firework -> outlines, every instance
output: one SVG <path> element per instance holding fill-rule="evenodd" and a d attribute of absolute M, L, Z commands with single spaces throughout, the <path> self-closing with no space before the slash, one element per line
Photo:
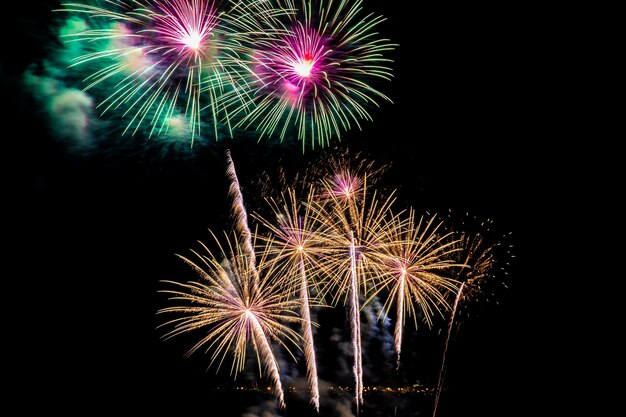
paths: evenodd
<path fill-rule="evenodd" d="M 362 0 L 329 1 L 325 0 L 276 0 L 284 10 L 294 10 L 287 15 L 289 21 L 275 20 L 279 25 L 271 39 L 260 39 L 255 43 L 256 48 L 250 59 L 251 74 L 249 87 L 253 90 L 249 100 L 242 101 L 237 96 L 233 101 L 224 95 L 225 105 L 240 117 L 236 125 L 255 129 L 261 137 L 276 137 L 282 140 L 296 132 L 298 140 L 302 142 L 302 148 L 328 145 L 332 137 L 340 138 L 342 133 L 355 125 L 360 128 L 360 120 L 370 120 L 369 107 L 378 106 L 380 100 L 392 101 L 378 89 L 377 82 L 391 79 L 390 60 L 383 55 L 396 47 L 389 40 L 378 37 L 377 28 L 386 19 L 371 14 L 361 15 Z"/>
<path fill-rule="evenodd" d="M 373 160 L 369 159 L 358 152 L 351 152 L 346 149 L 342 151 L 334 149 L 332 153 L 326 153 L 323 157 L 323 163 L 312 169 L 312 174 L 317 180 L 321 192 L 318 198 L 325 201 L 333 200 L 346 204 L 350 202 L 354 205 L 364 196 L 364 188 L 376 185 L 384 173 L 389 169 L 391 165 L 379 165 Z"/>
<path fill-rule="evenodd" d="M 314 196 L 313 190 L 309 190 L 305 204 L 300 202 L 293 188 L 289 188 L 281 197 L 279 201 L 272 198 L 268 199 L 275 221 L 270 221 L 257 214 L 253 214 L 271 233 L 270 241 L 275 242 L 270 249 L 274 254 L 273 260 L 279 272 L 293 287 L 292 293 L 297 293 L 300 301 L 300 310 L 303 321 L 302 328 L 308 385 L 311 392 L 311 402 L 319 412 L 319 388 L 310 309 L 312 305 L 319 306 L 321 301 L 316 299 L 311 300 L 310 288 L 314 289 L 315 293 L 319 293 L 319 289 L 315 289 L 320 260 L 325 254 L 323 234 L 318 229 L 319 225 L 315 223 L 310 209 Z"/>
<path fill-rule="evenodd" d="M 327 240 L 326 255 L 319 267 L 328 278 L 323 295 L 332 294 L 332 303 L 336 304 L 343 299 L 348 305 L 354 356 L 355 396 L 358 411 L 363 402 L 363 390 L 362 353 L 360 329 L 360 295 L 366 294 L 384 272 L 374 260 L 383 246 L 386 229 L 393 221 L 395 216 L 390 208 L 395 200 L 393 193 L 388 198 L 380 198 L 375 191 L 371 197 L 367 194 L 367 172 L 361 180 L 364 185 L 355 195 L 351 193 L 337 192 L 336 176 L 320 180 L 322 188 L 321 195 L 327 198 L 316 201 L 313 205 L 316 221 L 325 225 L 324 235 Z"/>
<path fill-rule="evenodd" d="M 451 291 L 456 292 L 458 282 L 446 276 L 446 272 L 458 265 L 454 259 L 455 252 L 459 250 L 457 240 L 451 239 L 452 233 L 440 233 L 442 222 L 437 220 L 437 216 L 421 217 L 417 221 L 414 210 L 410 209 L 406 218 L 398 217 L 386 228 L 385 245 L 378 253 L 379 268 L 385 271 L 380 277 L 381 284 L 376 291 L 372 293 L 371 298 L 378 296 L 384 289 L 387 295 L 383 310 L 388 314 L 395 302 L 396 320 L 394 335 L 397 363 L 399 367 L 403 332 L 407 314 L 413 318 L 416 330 L 418 326 L 418 317 L 421 315 L 428 326 L 432 326 L 432 316 L 437 313 L 442 315 L 444 310 L 450 309 L 444 295 Z"/>
<path fill-rule="evenodd" d="M 199 275 L 199 280 L 186 282 L 163 281 L 176 289 L 160 291 L 170 295 L 169 300 L 177 305 L 160 309 L 158 313 L 172 313 L 180 316 L 161 325 L 174 328 L 163 335 L 165 339 L 186 333 L 204 331 L 204 335 L 186 354 L 190 355 L 202 347 L 206 347 L 207 352 L 212 351 L 210 365 L 216 362 L 219 369 L 228 353 L 234 355 L 230 373 L 236 375 L 244 369 L 247 347 L 252 346 L 255 352 L 260 374 L 267 373 L 273 384 L 280 408 L 285 408 L 284 397 L 277 361 L 271 349 L 270 340 L 279 343 L 295 358 L 288 345 L 298 346 L 302 337 L 288 325 L 301 322 L 295 311 L 298 301 L 288 296 L 283 280 L 278 278 L 267 259 L 267 251 L 260 253 L 257 268 L 252 269 L 248 254 L 242 248 L 236 235 L 230 237 L 225 233 L 226 245 L 221 245 L 217 237 L 213 236 L 221 251 L 215 256 L 206 245 L 202 244 L 202 251 L 192 251 L 197 261 L 182 255 L 178 256 Z M 257 274 L 261 274 L 261 280 L 255 282 Z"/>
<path fill-rule="evenodd" d="M 231 129 L 217 100 L 224 92 L 238 89 L 244 69 L 239 58 L 248 51 L 251 35 L 258 39 L 264 32 L 263 21 L 278 11 L 270 10 L 264 2 L 241 2 L 233 4 L 216 0 L 132 0 L 107 0 L 93 4 L 77 3 L 63 3 L 60 11 L 76 14 L 85 18 L 90 27 L 67 36 L 69 41 L 82 43 L 92 49 L 72 60 L 70 67 L 84 66 L 89 73 L 85 80 L 85 91 L 101 86 L 106 96 L 99 104 L 103 114 L 118 109 L 130 119 L 124 131 L 132 130 L 134 134 L 141 126 L 148 125 L 150 138 L 153 134 L 167 134 L 169 128 L 185 120 L 191 132 L 192 140 L 201 133 L 202 118 L 201 110 L 209 108 L 215 138 L 219 135 L 218 120 Z"/>
<path fill-rule="evenodd" d="M 202 245 L 205 253 L 193 252 L 200 262 L 180 256 L 202 278 L 197 282 L 179 283 L 167 280 L 179 289 L 162 291 L 171 294 L 170 300 L 184 304 L 161 309 L 159 313 L 176 313 L 182 316 L 167 322 L 163 325 L 175 327 L 165 335 L 165 339 L 199 329 L 207 329 L 206 335 L 188 351 L 188 355 L 207 344 L 207 350 L 214 350 L 211 359 L 211 364 L 218 358 L 221 365 L 227 353 L 232 352 L 234 357 L 231 373 L 238 374 L 244 367 L 247 347 L 252 344 L 256 353 L 260 374 L 263 374 L 262 362 L 272 382 L 281 408 L 285 407 L 284 396 L 277 362 L 271 350 L 270 339 L 279 342 L 291 354 L 287 342 L 297 345 L 302 337 L 288 325 L 301 321 L 294 312 L 299 303 L 291 296 L 289 283 L 276 268 L 277 263 L 269 261 L 268 256 L 281 257 L 274 250 L 275 246 L 270 238 L 265 238 L 259 256 L 255 248 L 255 242 L 248 225 L 247 215 L 234 163 L 228 149 L 226 153 L 227 163 L 226 174 L 231 183 L 228 194 L 232 201 L 231 215 L 234 225 L 232 236 L 225 234 L 226 245 L 222 246 L 217 238 L 213 236 L 221 252 L 215 257 L 206 245 Z"/>
<path fill-rule="evenodd" d="M 436 387 L 433 413 L 433 417 L 436 415 L 444 379 L 446 359 L 453 328 L 461 308 L 469 302 L 476 299 L 485 294 L 485 286 L 503 274 L 507 276 L 506 266 L 508 266 L 508 259 L 514 256 L 510 252 L 510 246 L 505 245 L 502 240 L 490 244 L 483 234 L 490 232 L 492 220 L 488 219 L 478 225 L 479 231 L 474 232 L 462 231 L 455 245 L 457 246 L 456 256 L 459 268 L 454 276 L 461 284 L 456 295 L 448 324 L 441 366 Z M 503 247 L 506 251 L 504 255 L 504 267 L 496 267 L 503 260 L 496 256 L 495 251 Z M 467 225 L 463 227 L 472 227 Z"/>

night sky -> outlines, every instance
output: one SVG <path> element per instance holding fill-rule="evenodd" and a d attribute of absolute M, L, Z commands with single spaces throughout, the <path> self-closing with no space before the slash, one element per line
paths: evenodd
<path fill-rule="evenodd" d="M 17 130 L 4 138 L 11 144 L 4 156 L 6 163 L 20 162 L 8 181 L 17 188 L 16 213 L 8 228 L 18 230 L 14 248 L 17 271 L 11 279 L 21 305 L 12 314 L 33 317 L 24 323 L 18 319 L 13 340 L 21 365 L 17 386 L 37 397 L 37 403 L 24 403 L 25 410 L 44 404 L 48 409 L 89 415 L 95 412 L 181 415 L 238 416 L 248 408 L 246 397 L 212 392 L 216 381 L 230 381 L 226 372 L 206 369 L 209 357 L 199 354 L 183 359 L 189 340 L 161 341 L 156 310 L 164 306 L 159 280 L 192 278 L 191 272 L 174 256 L 196 246 L 196 240 L 209 241 L 209 231 L 228 229 L 224 151 L 231 150 L 249 212 L 260 199 L 254 181 L 280 165 L 294 173 L 331 148 L 301 151 L 300 144 L 291 141 L 281 144 L 245 137 L 205 142 L 189 150 L 188 144 L 173 146 L 129 136 L 99 139 L 99 146 L 89 152 L 78 151 L 51 133 L 44 111 L 20 83 L 26 68 L 36 68 L 58 45 L 51 22 L 54 2 L 40 2 L 23 7 L 16 22 L 21 42 L 8 50 L 0 68 L 5 99 L 10 103 L 7 122 Z M 379 31 L 400 45 L 394 53 L 394 80 L 382 88 L 393 99 L 372 112 L 373 122 L 363 122 L 361 131 L 352 128 L 337 145 L 391 166 L 384 178 L 385 184 L 398 189 L 398 199 L 420 210 L 493 219 L 494 236 L 507 235 L 516 257 L 505 280 L 509 289 L 497 290 L 498 306 L 492 301 L 480 306 L 462 323 L 451 350 L 440 416 L 506 416 L 535 406 L 533 365 L 530 352 L 537 348 L 527 299 L 538 276 L 531 271 L 537 180 L 535 157 L 539 146 L 535 134 L 541 116 L 529 103 L 533 64 L 520 58 L 526 51 L 516 10 L 486 10 L 417 4 L 414 11 L 371 0 L 364 6 L 389 18 Z M 420 356 L 410 356 L 411 347 L 402 347 L 414 369 L 405 371 L 432 387 L 441 358 L 446 322 L 440 318 L 430 332 L 425 325 L 417 331 L 406 329 Z M 424 407 L 408 415 L 430 415 L 431 396 L 416 402 Z M 345 327 L 342 314 L 323 319 Z M 323 344 L 319 349 L 331 357 L 333 346 Z M 291 410 L 288 396 L 286 416 L 304 415 Z M 218 402 L 233 413 L 214 411 Z M 331 363 L 323 371 L 330 375 Z"/>

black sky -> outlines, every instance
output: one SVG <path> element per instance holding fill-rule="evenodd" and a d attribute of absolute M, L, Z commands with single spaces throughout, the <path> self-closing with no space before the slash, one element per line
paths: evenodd
<path fill-rule="evenodd" d="M 18 84 L 25 67 L 40 62 L 55 41 L 49 25 L 51 4 L 42 2 L 23 6 L 17 20 L 21 43 L 2 60 L 3 87 L 11 104 L 6 122 L 16 128 L 10 152 L 4 153 L 6 164 L 19 162 L 8 182 L 18 184 L 15 202 L 16 255 L 15 296 L 22 304 L 13 314 L 33 318 L 16 320 L 14 343 L 22 364 L 17 386 L 45 403 L 51 409 L 84 411 L 87 415 L 96 410 L 155 413 L 179 410 L 173 415 L 190 415 L 206 409 L 205 415 L 217 415 L 203 397 L 213 372 L 205 373 L 206 357 L 182 358 L 183 344 L 160 341 L 155 313 L 163 300 L 156 295 L 160 279 L 171 279 L 183 270 L 175 256 L 209 237 L 208 229 L 220 230 L 227 227 L 226 184 L 224 176 L 224 149 L 231 149 L 245 195 L 254 200 L 254 179 L 261 173 L 282 164 L 293 169 L 310 161 L 320 150 L 301 152 L 298 146 L 227 140 L 194 151 L 164 152 L 140 144 L 88 155 L 73 154 L 49 133 L 42 115 Z M 386 91 L 394 102 L 372 112 L 374 121 L 346 134 L 341 144 L 383 163 L 392 163 L 385 181 L 398 189 L 399 197 L 421 210 L 464 212 L 494 220 L 496 232 L 511 233 L 516 261 L 510 271 L 509 290 L 501 293 L 500 307 L 486 307 L 480 316 L 460 329 L 448 377 L 447 415 L 507 416 L 534 407 L 533 389 L 535 364 L 531 360 L 539 342 L 533 332 L 531 289 L 539 278 L 529 267 L 533 260 L 536 211 L 542 209 L 535 194 L 540 177 L 536 171 L 541 152 L 536 133 L 542 116 L 531 104 L 535 63 L 528 60 L 521 17 L 525 12 L 514 8 L 482 10 L 469 5 L 460 10 L 451 4 L 417 4 L 410 10 L 401 2 L 366 1 L 364 6 L 389 18 L 381 32 L 400 45 L 394 55 L 394 78 Z M 434 361 L 440 360 L 435 348 L 430 346 Z"/>

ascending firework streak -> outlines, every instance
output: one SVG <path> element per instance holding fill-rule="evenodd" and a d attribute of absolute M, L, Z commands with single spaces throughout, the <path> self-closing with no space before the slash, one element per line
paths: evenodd
<path fill-rule="evenodd" d="M 427 217 L 423 216 L 416 222 L 414 209 L 410 209 L 405 220 L 397 216 L 386 230 L 384 250 L 378 252 L 381 268 L 387 272 L 381 276 L 381 286 L 370 296 L 370 300 L 377 296 L 384 288 L 388 294 L 383 309 L 388 315 L 394 302 L 396 310 L 396 320 L 394 336 L 398 368 L 400 363 L 403 330 L 407 313 L 413 318 L 416 329 L 418 325 L 418 306 L 423 316 L 423 320 L 432 327 L 432 316 L 436 313 L 443 314 L 442 310 L 450 309 L 444 294 L 457 289 L 457 282 L 445 276 L 445 272 L 458 265 L 453 258 L 458 248 L 458 241 L 451 239 L 452 233 L 440 233 L 442 222 L 437 220 L 437 216 Z"/>
<path fill-rule="evenodd" d="M 337 183 L 337 176 L 321 179 L 323 202 L 315 202 L 314 207 L 316 221 L 325 224 L 325 234 L 330 247 L 320 267 L 331 280 L 323 291 L 333 291 L 332 301 L 335 305 L 343 295 L 349 306 L 349 310 L 354 357 L 355 397 L 358 415 L 359 406 L 363 404 L 363 381 L 360 324 L 360 296 L 367 293 L 371 286 L 376 287 L 376 282 L 385 272 L 375 260 L 383 246 L 386 229 L 394 222 L 395 215 L 390 211 L 395 198 L 392 194 L 385 199 L 379 199 L 375 191 L 370 199 L 367 193 L 367 172 L 362 179 L 341 177 L 342 181 Z M 346 193 L 343 180 L 347 179 L 350 184 L 363 184 L 356 194 Z"/>
<path fill-rule="evenodd" d="M 161 309 L 158 313 L 173 313 L 181 316 L 160 325 L 175 327 L 164 335 L 166 339 L 189 332 L 205 330 L 206 334 L 186 353 L 190 355 L 205 345 L 207 351 L 213 351 L 210 364 L 218 361 L 218 370 L 229 351 L 234 355 L 231 372 L 235 377 L 244 368 L 247 350 L 251 344 L 257 357 L 260 375 L 267 372 L 272 383 L 280 407 L 285 408 L 284 396 L 277 362 L 270 345 L 270 339 L 278 342 L 295 358 L 289 349 L 287 341 L 298 347 L 301 336 L 285 323 L 296 323 L 300 321 L 295 312 L 297 301 L 288 297 L 282 279 L 275 279 L 276 275 L 267 261 L 267 252 L 262 253 L 259 259 L 259 269 L 264 277 L 255 285 L 254 280 L 258 272 L 250 268 L 249 255 L 243 251 L 237 237 L 229 238 L 225 232 L 226 247 L 221 245 L 217 237 L 213 236 L 221 251 L 218 256 L 213 255 L 207 246 L 202 243 L 203 252 L 192 251 L 199 261 L 195 261 L 183 256 L 178 256 L 199 274 L 199 280 L 182 283 L 167 280 L 163 283 L 175 285 L 178 289 L 160 291 L 170 294 L 170 300 L 180 304 Z"/>
<path fill-rule="evenodd" d="M 433 413 L 433 417 L 435 417 L 437 410 L 439 400 L 442 386 L 443 382 L 443 377 L 448 347 L 448 343 L 450 339 L 452 329 L 457 309 L 465 284 L 464 281 L 459 288 L 452 310 L 448 326 L 445 345 L 443 354 L 442 363 L 437 383 L 434 404 Z"/>
<path fill-rule="evenodd" d="M 319 269 L 319 261 L 325 253 L 323 234 L 313 220 L 310 208 L 312 204 L 314 195 L 312 189 L 308 192 L 306 202 L 300 203 L 294 189 L 290 188 L 281 197 L 280 202 L 270 197 L 268 201 L 277 222 L 271 221 L 256 213 L 252 213 L 272 234 L 271 240 L 275 239 L 275 243 L 270 250 L 275 254 L 273 261 L 277 263 L 278 273 L 294 287 L 293 292 L 297 293 L 301 304 L 302 327 L 308 386 L 311 392 L 311 402 L 319 413 L 319 388 L 310 309 L 312 304 L 316 306 L 319 301 L 310 297 L 310 287 L 314 288 L 316 283 L 314 280 Z"/>
<path fill-rule="evenodd" d="M 230 99 L 225 94 L 224 101 L 240 118 L 236 126 L 253 127 L 259 133 L 260 138 L 276 136 L 282 141 L 292 130 L 296 130 L 304 152 L 307 144 L 326 146 L 332 137 L 340 138 L 343 131 L 350 129 L 353 123 L 360 128 L 359 120 L 372 120 L 367 107 L 378 106 L 379 99 L 392 101 L 375 87 L 377 82 L 391 79 L 390 60 L 383 55 L 396 47 L 386 39 L 378 38 L 377 28 L 385 19 L 371 14 L 361 15 L 362 0 L 275 0 L 283 10 L 296 11 L 287 15 L 291 19 L 277 27 L 273 38 L 255 41 L 256 49 L 251 56 L 250 68 L 252 73 L 249 86 L 252 90 L 251 100 Z"/>
<path fill-rule="evenodd" d="M 246 211 L 235 167 L 231 155 L 230 150 L 226 150 L 227 163 L 226 174 L 230 182 L 228 194 L 232 200 L 232 209 L 231 214 L 235 230 L 238 234 L 242 243 L 244 252 L 248 255 L 248 259 L 250 263 L 250 269 L 253 273 L 253 281 L 258 284 L 258 272 L 256 271 L 255 260 L 254 246 L 252 242 L 252 235 L 248 225 L 247 211 Z"/>
<path fill-rule="evenodd" d="M 109 95 L 99 103 L 103 114 L 115 109 L 124 109 L 123 116 L 131 118 L 124 132 L 132 129 L 135 134 L 141 125 L 149 124 L 149 135 L 167 133 L 169 127 L 178 123 L 181 118 L 188 121 L 192 139 L 201 132 L 201 108 L 210 107 L 215 137 L 218 138 L 218 121 L 225 122 L 230 131 L 229 116 L 219 104 L 218 98 L 226 91 L 238 91 L 247 70 L 241 60 L 249 51 L 252 37 L 257 40 L 270 35 L 264 21 L 285 12 L 268 8 L 265 2 L 222 2 L 218 0 L 108 0 L 85 3 L 63 3 L 60 11 L 73 13 L 86 18 L 91 28 L 69 35 L 69 39 L 95 49 L 76 58 L 70 66 L 99 65 L 85 79 L 87 91 L 99 85 Z"/>
<path fill-rule="evenodd" d="M 456 244 L 459 249 L 456 253 L 460 268 L 455 278 L 462 282 L 456 295 L 448 326 L 440 371 L 436 388 L 433 412 L 433 417 L 436 415 L 444 379 L 446 358 L 453 327 L 462 303 L 473 299 L 483 292 L 482 286 L 496 276 L 494 249 L 503 243 L 487 244 L 480 232 L 476 233 L 462 232 Z M 485 221 L 480 226 L 485 227 Z M 488 219 L 486 223 L 492 223 Z M 509 252 L 507 256 L 513 256 Z"/>

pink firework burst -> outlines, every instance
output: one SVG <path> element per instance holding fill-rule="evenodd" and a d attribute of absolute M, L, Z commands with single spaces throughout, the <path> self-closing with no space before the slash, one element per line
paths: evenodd
<path fill-rule="evenodd" d="M 285 99 L 293 106 L 302 105 L 308 94 L 315 94 L 315 90 L 321 85 L 328 84 L 327 75 L 330 68 L 328 56 L 330 51 L 326 46 L 322 38 L 316 30 L 297 21 L 291 30 L 280 38 L 274 48 L 270 48 L 258 55 L 258 61 L 256 73 L 261 81 L 269 85 L 274 94 Z"/>
<path fill-rule="evenodd" d="M 293 135 L 302 142 L 303 150 L 308 144 L 326 146 L 332 137 L 337 137 L 355 125 L 360 128 L 360 120 L 371 120 L 368 109 L 378 106 L 380 100 L 392 101 L 378 89 L 377 82 L 391 79 L 390 60 L 383 55 L 396 47 L 386 39 L 378 38 L 377 27 L 386 19 L 370 15 L 361 16 L 362 1 L 286 0 L 276 0 L 286 10 L 293 10 L 287 23 L 278 23 L 273 39 L 255 41 L 255 53 L 251 55 L 250 67 L 252 78 L 249 84 L 253 90 L 251 101 L 239 102 L 235 99 L 225 98 L 239 119 L 237 126 L 256 129 L 260 137 L 277 137 L 281 140 Z"/>
<path fill-rule="evenodd" d="M 353 153 L 346 149 L 342 151 L 336 149 L 331 153 L 326 153 L 320 160 L 320 167 L 314 170 L 314 175 L 322 179 L 322 185 L 319 197 L 322 201 L 332 200 L 337 203 L 340 202 L 346 203 L 355 202 L 363 197 L 364 191 L 366 187 L 375 185 L 390 166 L 389 164 L 376 164 L 373 160 L 369 160 L 360 153 Z"/>
<path fill-rule="evenodd" d="M 211 39 L 214 31 L 218 24 L 217 11 L 213 1 L 202 0 L 176 0 L 172 1 L 155 1 L 154 24 L 154 33 L 159 40 L 158 44 L 163 49 L 162 54 L 176 53 L 175 59 L 186 58 L 191 62 L 209 57 L 212 50 Z"/>

